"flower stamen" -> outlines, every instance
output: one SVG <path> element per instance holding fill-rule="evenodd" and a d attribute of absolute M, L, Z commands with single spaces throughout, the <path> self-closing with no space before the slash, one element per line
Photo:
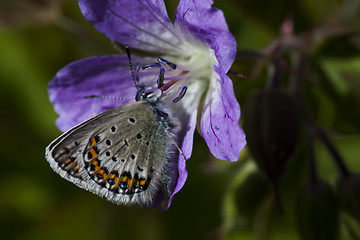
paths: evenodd
<path fill-rule="evenodd" d="M 141 67 L 140 63 L 138 63 L 135 65 L 134 72 L 139 72 L 139 71 Z"/>
<path fill-rule="evenodd" d="M 173 63 L 172 63 L 165 59 L 161 57 L 158 57 L 157 60 L 159 63 L 169 66 L 171 69 L 175 70 L 177 67 L 177 65 Z"/>
<path fill-rule="evenodd" d="M 160 90 L 161 88 L 164 84 L 164 80 L 165 70 L 164 68 L 160 68 L 159 74 L 157 80 L 157 86 Z"/>
<path fill-rule="evenodd" d="M 168 81 L 176 79 L 181 79 L 179 78 L 183 79 L 187 79 L 189 75 L 189 72 L 187 71 L 183 71 L 181 72 L 177 75 L 171 77 L 167 77 L 163 79 L 167 81 Z"/>
<path fill-rule="evenodd" d="M 141 70 L 144 70 L 148 68 L 152 68 L 155 67 L 160 68 L 162 66 L 161 63 L 152 63 L 150 64 L 149 64 L 141 66 Z"/>
<path fill-rule="evenodd" d="M 184 69 L 180 66 L 161 57 L 157 57 L 158 62 L 141 65 L 142 64 L 136 65 L 136 70 L 139 70 L 138 75 L 141 76 L 155 76 L 155 68 L 160 68 L 158 72 L 157 71 L 156 84 L 153 82 L 148 82 L 144 85 L 150 88 L 145 89 L 145 88 L 138 90 L 136 97 L 136 100 L 147 97 L 155 92 L 159 91 L 159 94 L 156 94 L 157 101 L 168 95 L 167 99 L 161 109 L 159 109 L 160 112 L 169 104 L 172 102 L 175 103 L 179 102 L 185 95 L 188 89 L 187 85 L 191 82 L 190 72 Z M 179 85 L 174 89 L 173 85 Z M 165 73 L 170 76 L 165 77 Z M 146 77 L 144 80 L 146 81 Z"/>
<path fill-rule="evenodd" d="M 141 97 L 142 97 L 145 92 L 145 89 L 141 87 L 139 87 L 136 94 L 135 99 L 137 101 L 139 101 Z"/>
<path fill-rule="evenodd" d="M 162 92 L 169 90 L 168 89 L 179 81 L 183 79 L 176 78 L 176 79 L 171 80 L 167 83 L 163 85 L 160 89 Z"/>
<path fill-rule="evenodd" d="M 178 96 L 179 97 L 177 97 L 174 99 L 173 100 L 174 104 L 175 103 L 179 101 L 184 97 L 187 90 L 187 86 L 184 86 Z"/>

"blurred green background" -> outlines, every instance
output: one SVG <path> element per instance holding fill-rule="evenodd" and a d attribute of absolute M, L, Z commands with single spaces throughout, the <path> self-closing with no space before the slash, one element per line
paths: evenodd
<path fill-rule="evenodd" d="M 44 149 L 60 132 L 53 123 L 57 117 L 48 99 L 47 85 L 59 69 L 76 60 L 87 57 L 117 53 L 108 39 L 96 31 L 82 16 L 76 0 L 0 0 L 0 101 L 3 109 L 0 120 L 2 136 L 0 141 L 2 148 L 0 182 L 0 234 L 2 239 L 197 239 L 299 239 L 294 218 L 294 204 L 298 189 L 306 177 L 303 145 L 300 144 L 279 185 L 285 213 L 279 214 L 275 205 L 272 192 L 264 177 L 256 171 L 256 166 L 248 150 L 244 149 L 238 162 L 231 163 L 214 159 L 209 152 L 203 139 L 196 132 L 193 154 L 187 165 L 189 176 L 184 188 L 176 195 L 169 210 L 165 212 L 153 209 L 118 206 L 78 188 L 53 172 L 44 157 Z M 326 129 L 351 171 L 360 172 L 360 113 L 360 48 L 358 31 L 360 26 L 359 1 L 321 0 L 300 0 L 296 1 L 276 0 L 223 0 L 215 2 L 215 6 L 223 10 L 230 28 L 237 40 L 239 53 L 233 70 L 249 77 L 244 79 L 233 76 L 235 92 L 241 106 L 245 106 L 249 95 L 253 90 L 263 88 L 269 76 L 267 69 L 272 56 L 258 57 L 257 53 L 278 42 L 281 36 L 280 29 L 285 20 L 292 19 L 294 26 L 293 34 L 303 40 L 317 29 L 337 29 L 331 34 L 318 34 L 325 39 L 319 43 L 314 41 L 304 45 L 307 58 L 316 61 L 306 64 L 314 67 L 306 77 L 313 79 L 305 87 L 305 101 L 315 122 Z M 328 152 L 319 141 L 315 141 L 316 158 L 320 177 L 334 186 L 339 173 Z M 341 214 L 340 239 L 359 239 L 359 225 L 350 216 Z M 299 55 L 299 48 L 286 53 L 284 58 L 291 62 L 292 56 Z M 167 1 L 169 16 L 174 12 L 177 1 Z M 291 71 L 285 74 L 284 79 L 292 79 Z"/>

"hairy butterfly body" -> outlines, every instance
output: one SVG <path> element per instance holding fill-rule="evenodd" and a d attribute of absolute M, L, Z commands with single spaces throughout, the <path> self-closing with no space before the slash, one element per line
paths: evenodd
<path fill-rule="evenodd" d="M 133 103 L 126 104 L 107 111 L 96 116 L 72 128 L 53 141 L 46 149 L 46 157 L 51 166 L 58 174 L 82 188 L 92 192 L 102 197 L 106 197 L 109 201 L 120 204 L 159 207 L 157 201 L 168 200 L 175 188 L 178 174 L 177 165 L 177 150 L 174 144 L 174 137 L 178 131 L 177 119 L 172 116 L 158 110 L 157 104 L 146 101 L 138 101 Z"/>

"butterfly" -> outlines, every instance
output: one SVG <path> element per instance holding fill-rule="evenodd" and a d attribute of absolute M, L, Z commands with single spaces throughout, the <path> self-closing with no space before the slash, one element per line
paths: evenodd
<path fill-rule="evenodd" d="M 57 138 L 46 147 L 45 155 L 47 160 L 54 171 L 67 180 L 114 203 L 128 205 L 133 205 L 164 208 L 175 188 L 178 177 L 178 154 L 181 149 L 173 142 L 179 130 L 179 122 L 177 118 L 163 107 L 159 101 L 152 101 L 148 98 L 142 98 L 143 91 L 138 91 L 136 102 L 130 103 L 111 109 L 83 122 L 67 131 Z M 132 70 L 130 56 L 128 52 L 131 70 Z"/>

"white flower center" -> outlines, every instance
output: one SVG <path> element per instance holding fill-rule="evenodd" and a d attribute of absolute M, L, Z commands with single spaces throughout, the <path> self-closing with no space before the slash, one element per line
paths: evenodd
<path fill-rule="evenodd" d="M 201 87 L 202 91 L 206 90 L 211 86 L 211 82 L 214 78 L 214 74 L 218 74 L 213 70 L 213 65 L 217 65 L 218 63 L 217 59 L 216 59 L 214 50 L 211 49 L 203 44 L 198 44 L 194 45 L 193 43 L 186 46 L 187 51 L 183 56 L 170 56 L 166 58 L 170 61 L 178 65 L 176 71 L 168 71 L 165 76 L 165 79 L 175 79 L 176 77 L 181 80 L 176 83 L 175 87 L 181 88 L 182 85 L 189 87 L 187 88 L 196 87 Z M 192 90 L 198 90 L 197 88 Z"/>
<path fill-rule="evenodd" d="M 156 95 L 164 99 L 167 105 L 171 100 L 175 103 L 181 100 L 186 95 L 192 95 L 192 94 L 200 96 L 214 85 L 214 80 L 218 74 L 214 71 L 212 66 L 218 64 L 214 51 L 202 43 L 193 43 L 185 43 L 182 49 L 188 49 L 181 55 L 177 55 L 163 56 L 159 58 L 157 63 L 151 63 L 147 65 L 142 65 L 142 70 L 140 70 L 139 75 L 141 80 L 147 88 L 146 92 L 150 93 L 155 92 L 160 93 Z M 187 102 L 195 98 L 188 96 Z"/>

